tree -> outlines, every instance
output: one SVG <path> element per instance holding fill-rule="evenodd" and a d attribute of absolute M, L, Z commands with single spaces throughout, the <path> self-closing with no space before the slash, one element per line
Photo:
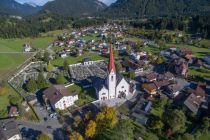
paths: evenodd
<path fill-rule="evenodd" d="M 40 72 L 38 76 L 37 83 L 37 87 L 40 89 L 46 88 L 48 85 L 47 81 L 46 80 L 43 75 L 44 74 Z"/>
<path fill-rule="evenodd" d="M 78 132 L 74 132 L 69 136 L 69 140 L 84 140 L 83 136 L 79 133 Z"/>
<path fill-rule="evenodd" d="M 195 140 L 194 136 L 188 133 L 185 133 L 185 134 L 179 137 L 178 140 Z"/>
<path fill-rule="evenodd" d="M 69 64 L 67 60 L 65 60 L 63 66 L 64 69 L 67 73 L 69 69 Z"/>
<path fill-rule="evenodd" d="M 208 133 L 209 127 L 210 127 L 209 118 L 208 117 L 204 117 L 202 120 L 201 129 L 200 127 L 201 133 L 205 134 Z"/>
<path fill-rule="evenodd" d="M 117 58 L 118 58 L 119 54 L 117 50 L 114 50 L 113 53 L 114 57 Z"/>
<path fill-rule="evenodd" d="M 65 84 L 66 80 L 64 76 L 62 74 L 58 74 L 56 78 L 56 83 L 59 84 Z"/>
<path fill-rule="evenodd" d="M 169 126 L 173 133 L 179 132 L 183 132 L 185 129 L 186 118 L 184 113 L 183 112 L 183 111 L 175 109 L 176 110 L 173 110 L 170 112 L 165 115 L 167 115 L 165 120 L 166 120 L 167 125 Z"/>
<path fill-rule="evenodd" d="M 51 140 L 51 138 L 46 134 L 43 133 L 39 135 L 36 139 L 37 140 Z"/>
<path fill-rule="evenodd" d="M 107 128 L 112 128 L 117 124 L 117 120 L 116 111 L 113 107 L 104 107 L 102 111 L 103 112 L 99 112 L 96 117 L 96 122 L 100 129 Z"/>
<path fill-rule="evenodd" d="M 164 125 L 162 121 L 160 120 L 154 120 L 151 124 L 151 129 L 162 129 Z"/>
<path fill-rule="evenodd" d="M 159 65 L 164 63 L 165 61 L 163 57 L 159 56 L 156 61 L 157 65 L 158 63 Z"/>
<path fill-rule="evenodd" d="M 122 70 L 122 65 L 120 63 L 116 63 L 116 68 L 117 72 L 123 71 Z"/>
<path fill-rule="evenodd" d="M 26 85 L 26 88 L 28 92 L 33 92 L 37 89 L 37 85 L 35 81 L 36 80 L 30 79 Z"/>
<path fill-rule="evenodd" d="M 110 134 L 110 139 L 115 140 L 119 140 L 120 137 L 120 140 L 133 140 L 134 138 L 133 133 L 134 127 L 130 120 L 120 120 L 118 124 L 116 126 L 112 132 L 111 130 L 112 134 L 111 136 Z"/>
<path fill-rule="evenodd" d="M 48 64 L 50 60 L 50 56 L 49 58 L 50 55 L 49 52 L 46 51 L 44 54 L 43 61 L 47 62 Z"/>
<path fill-rule="evenodd" d="M 130 79 L 134 79 L 135 77 L 135 73 L 133 72 L 129 72 L 129 77 Z"/>
<path fill-rule="evenodd" d="M 87 138 L 91 138 L 95 136 L 94 135 L 96 134 L 96 122 L 92 120 L 90 120 L 85 130 L 85 135 Z"/>
<path fill-rule="evenodd" d="M 50 62 L 50 60 L 47 66 L 47 71 L 50 72 L 52 71 L 54 67 L 53 66 Z"/>
<path fill-rule="evenodd" d="M 9 95 L 8 98 L 10 102 L 10 104 L 15 105 L 17 105 L 21 102 L 22 98 L 20 96 L 16 95 Z"/>

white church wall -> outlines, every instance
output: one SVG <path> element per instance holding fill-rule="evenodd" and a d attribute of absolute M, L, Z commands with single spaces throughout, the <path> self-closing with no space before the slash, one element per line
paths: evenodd
<path fill-rule="evenodd" d="M 116 97 L 118 97 L 121 92 L 124 92 L 126 95 L 127 97 L 129 94 L 129 85 L 125 79 L 123 78 L 117 86 L 116 89 Z"/>

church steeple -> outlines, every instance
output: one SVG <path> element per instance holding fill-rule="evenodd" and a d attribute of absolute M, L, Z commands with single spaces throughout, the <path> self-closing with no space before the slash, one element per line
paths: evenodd
<path fill-rule="evenodd" d="M 109 62 L 108 69 L 109 73 L 114 72 L 115 73 L 116 72 L 115 63 L 113 52 L 112 46 L 110 43 L 110 51 Z"/>

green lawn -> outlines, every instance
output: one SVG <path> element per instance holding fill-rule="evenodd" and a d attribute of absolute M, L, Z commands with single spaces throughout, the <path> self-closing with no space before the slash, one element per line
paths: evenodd
<path fill-rule="evenodd" d="M 23 54 L 0 54 L 0 79 L 7 76 L 8 73 L 13 71 L 29 57 L 29 55 Z"/>
<path fill-rule="evenodd" d="M 195 54 L 197 57 L 204 57 L 206 53 L 210 53 L 210 49 L 205 48 L 201 48 L 190 45 L 186 45 L 182 44 L 184 45 L 180 44 L 167 44 L 168 47 L 173 46 L 175 46 L 179 48 L 188 48 L 192 50 Z"/>
<path fill-rule="evenodd" d="M 98 34 L 94 34 L 96 33 L 92 34 L 88 34 L 82 37 L 82 39 L 89 40 L 99 40 L 101 38 L 96 36 L 100 35 Z"/>
<path fill-rule="evenodd" d="M 106 58 L 97 54 L 91 53 L 86 53 L 81 56 L 76 57 L 70 56 L 64 59 L 63 58 L 59 58 L 52 61 L 52 64 L 56 66 L 63 66 L 64 60 L 66 60 L 70 63 L 68 64 L 73 64 L 81 62 L 83 59 L 88 57 L 89 58 L 95 61 L 97 60 L 101 60 L 106 59 Z"/>
<path fill-rule="evenodd" d="M 33 48 L 46 48 L 54 39 L 54 37 L 39 37 L 41 38 L 37 38 L 31 39 L 33 38 L 17 39 L 0 39 L 0 52 L 22 52 L 23 47 L 24 43 L 30 43 Z"/>
<path fill-rule="evenodd" d="M 199 42 L 202 46 L 203 45 L 210 47 L 210 40 L 204 39 Z"/>
<path fill-rule="evenodd" d="M 79 97 L 79 101 L 78 99 L 75 103 L 77 106 L 81 106 L 87 104 L 87 103 L 91 103 L 92 101 L 96 100 L 95 95 L 95 89 L 93 88 L 83 90 L 80 86 L 76 85 L 74 85 L 69 87 L 68 86 L 68 90 L 71 92 L 75 92 L 78 93 Z"/>
<path fill-rule="evenodd" d="M 189 69 L 189 75 L 195 75 L 205 77 L 210 77 L 210 70 L 203 68 L 197 70 L 195 69 Z"/>

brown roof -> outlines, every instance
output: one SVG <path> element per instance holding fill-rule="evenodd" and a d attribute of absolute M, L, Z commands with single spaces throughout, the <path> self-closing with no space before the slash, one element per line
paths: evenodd
<path fill-rule="evenodd" d="M 49 101 L 50 99 L 50 103 L 54 104 L 56 103 L 65 96 L 75 96 L 76 94 L 77 93 L 73 93 L 73 94 L 68 91 L 65 87 L 64 85 L 54 85 L 48 88 L 43 92 L 45 96 Z"/>
<path fill-rule="evenodd" d="M 164 76 L 170 79 L 171 78 L 175 77 L 174 76 L 171 72 L 168 72 L 164 73 Z"/>
<path fill-rule="evenodd" d="M 163 80 L 159 81 L 154 81 L 154 85 L 155 84 L 157 88 L 162 88 L 160 87 L 166 86 L 170 84 L 168 80 Z"/>
<path fill-rule="evenodd" d="M 150 73 L 144 76 L 149 80 L 151 80 L 157 78 L 157 73 L 153 72 L 151 73 Z"/>
<path fill-rule="evenodd" d="M 186 99 L 184 103 L 192 112 L 197 113 L 198 110 L 201 104 L 204 100 L 204 96 L 197 96 L 193 93 L 191 94 L 190 95 L 187 99 Z"/>
<path fill-rule="evenodd" d="M 204 97 L 205 95 L 205 85 L 196 85 L 198 86 L 194 89 L 189 89 L 188 92 L 191 93 L 195 94 L 195 96 L 199 96 Z"/>
<path fill-rule="evenodd" d="M 154 90 L 157 90 L 157 88 L 155 84 L 153 83 L 146 83 L 142 85 L 142 87 L 151 92 Z"/>

